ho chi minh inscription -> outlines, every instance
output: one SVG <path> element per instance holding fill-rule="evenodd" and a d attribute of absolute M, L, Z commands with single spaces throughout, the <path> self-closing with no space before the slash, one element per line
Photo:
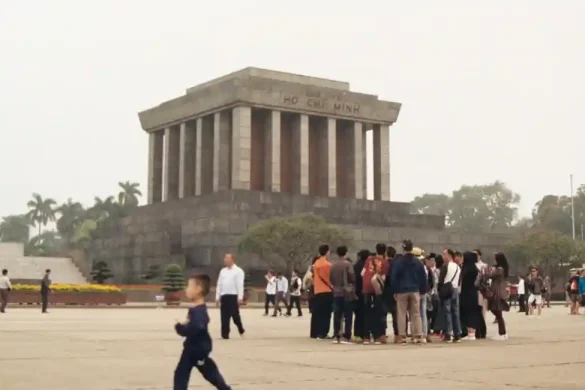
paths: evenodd
<path fill-rule="evenodd" d="M 360 106 L 359 104 L 343 101 L 336 98 L 326 98 L 319 96 L 300 96 L 288 94 L 282 94 L 282 98 L 281 102 L 283 106 L 295 106 L 304 108 L 328 111 L 340 114 L 360 114 Z"/>

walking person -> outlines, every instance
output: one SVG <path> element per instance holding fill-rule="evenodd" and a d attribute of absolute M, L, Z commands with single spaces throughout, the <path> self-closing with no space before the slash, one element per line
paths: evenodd
<path fill-rule="evenodd" d="M 457 343 L 461 342 L 461 337 L 462 333 L 460 319 L 459 295 L 460 275 L 460 267 L 454 261 L 454 251 L 450 249 L 445 249 L 443 253 L 443 259 L 445 263 L 442 268 L 439 280 L 439 292 L 445 320 L 444 327 L 444 335 L 443 342 L 453 342 Z"/>
<path fill-rule="evenodd" d="M 357 260 L 354 266 L 354 275 L 356 275 L 355 286 L 356 299 L 354 307 L 354 340 L 357 344 L 363 342 L 364 334 L 364 303 L 362 287 L 363 289 L 363 282 L 361 276 L 366 260 L 370 255 L 370 251 L 366 249 L 362 249 L 357 254 Z"/>
<path fill-rule="evenodd" d="M 324 244 L 319 247 L 320 258 L 313 264 L 313 280 L 314 292 L 310 334 L 311 338 L 322 340 L 329 338 L 328 334 L 331 326 L 331 320 L 333 297 L 333 289 L 330 282 L 330 274 L 331 264 L 329 260 L 329 255 L 330 251 L 328 245 Z"/>
<path fill-rule="evenodd" d="M 544 277 L 543 297 L 544 301 L 543 304 L 543 308 L 545 304 L 547 308 L 550 308 L 550 303 L 552 291 L 552 286 L 551 281 L 549 276 Z"/>
<path fill-rule="evenodd" d="M 235 264 L 235 255 L 227 253 L 224 257 L 224 263 L 225 267 L 220 271 L 217 284 L 216 295 L 216 304 L 220 305 L 221 327 L 221 337 L 224 339 L 229 339 L 230 329 L 230 322 L 232 319 L 238 330 L 239 333 L 242 338 L 245 332 L 240 315 L 239 307 L 243 302 L 244 280 L 244 271 Z"/>
<path fill-rule="evenodd" d="M 532 279 L 531 277 L 531 293 L 528 299 L 528 304 L 531 315 L 534 315 L 534 309 L 536 305 L 538 318 L 541 316 L 543 304 L 544 304 L 543 298 L 544 290 L 544 281 L 538 273 L 538 269 L 534 266 L 531 270 Z"/>
<path fill-rule="evenodd" d="M 0 313 L 4 313 L 8 303 L 9 297 L 9 292 L 11 291 L 12 287 L 10 280 L 8 276 L 8 270 L 3 268 L 0 278 Z"/>
<path fill-rule="evenodd" d="M 503 253 L 496 253 L 495 258 L 496 265 L 489 270 L 489 277 L 491 281 L 488 297 L 488 308 L 495 315 L 498 326 L 498 336 L 492 337 L 492 340 L 503 341 L 508 339 L 505 322 L 503 315 L 503 311 L 509 311 L 508 301 L 507 282 L 509 267 L 507 259 Z"/>
<path fill-rule="evenodd" d="M 353 266 L 347 255 L 348 250 L 346 246 L 339 246 L 337 250 L 338 259 L 332 264 L 330 274 L 330 280 L 333 287 L 333 305 L 334 309 L 333 330 L 334 343 L 351 344 L 352 332 L 354 304 L 356 299 L 355 288 L 355 275 Z M 343 320 L 343 334 L 341 334 L 342 324 Z"/>
<path fill-rule="evenodd" d="M 265 276 L 265 278 L 267 283 L 265 291 L 266 291 L 265 300 L 265 311 L 264 316 L 268 316 L 269 312 L 269 307 L 271 303 L 275 308 L 276 304 L 276 278 L 271 270 Z"/>
<path fill-rule="evenodd" d="M 291 316 L 291 312 L 294 304 L 297 310 L 297 316 L 300 317 L 302 316 L 301 304 L 302 282 L 301 278 L 298 275 L 298 271 L 293 269 L 290 282 L 290 294 L 289 303 L 286 315 L 287 317 Z"/>
<path fill-rule="evenodd" d="M 364 306 L 364 335 L 363 344 L 369 344 L 372 340 L 376 345 L 386 343 L 384 318 L 385 320 L 382 296 L 386 276 L 389 264 L 386 258 L 386 252 L 387 248 L 385 244 L 380 243 L 376 245 L 376 255 L 368 258 L 362 271 L 362 279 Z"/>
<path fill-rule="evenodd" d="M 463 254 L 463 262 L 461 270 L 461 282 L 460 305 L 460 317 L 462 328 L 467 330 L 467 335 L 462 339 L 470 341 L 476 340 L 476 331 L 483 320 L 482 309 L 478 300 L 479 290 L 476 281 L 479 275 L 479 270 L 476 266 L 477 258 L 477 253 L 468 251 Z"/>
<path fill-rule="evenodd" d="M 420 259 L 413 255 L 413 243 L 409 240 L 403 240 L 403 246 L 404 254 L 395 260 L 392 266 L 391 278 L 392 278 L 391 284 L 397 305 L 397 324 L 399 331 L 399 336 L 398 343 L 402 344 L 406 344 L 407 331 L 406 326 L 406 315 L 409 314 L 411 325 L 411 334 L 414 343 L 421 344 L 426 341 L 423 337 L 423 328 L 420 310 L 421 306 L 420 302 L 421 298 L 428 291 L 427 278 L 424 266 Z"/>
<path fill-rule="evenodd" d="M 580 270 L 576 270 L 569 280 L 569 289 L 568 289 L 570 300 L 570 315 L 577 315 L 579 311 L 580 298 L 579 291 Z"/>
<path fill-rule="evenodd" d="M 45 274 L 41 282 L 41 286 L 40 290 L 41 298 L 42 313 L 47 313 L 48 303 L 48 298 L 50 291 L 51 282 L 50 277 L 51 272 L 50 268 L 45 270 Z"/>
<path fill-rule="evenodd" d="M 277 317 L 277 312 L 282 316 L 282 312 L 280 306 L 280 302 L 284 303 L 284 307 L 287 308 L 288 306 L 286 299 L 286 295 L 289 287 L 288 284 L 288 280 L 279 272 L 276 278 L 276 294 L 274 310 L 272 317 Z"/>

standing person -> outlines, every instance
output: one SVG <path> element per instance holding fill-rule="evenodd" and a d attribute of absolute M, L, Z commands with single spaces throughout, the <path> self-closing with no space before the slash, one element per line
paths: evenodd
<path fill-rule="evenodd" d="M 301 300 L 302 286 L 303 285 L 302 281 L 298 275 L 298 271 L 293 269 L 290 284 L 290 297 L 289 304 L 287 310 L 286 317 L 291 316 L 292 307 L 295 305 L 297 309 L 297 316 L 300 317 L 302 316 L 301 304 Z"/>
<path fill-rule="evenodd" d="M 277 317 L 277 312 L 282 316 L 282 312 L 280 307 L 280 303 L 283 302 L 286 309 L 288 305 L 286 299 L 286 295 L 289 287 L 287 278 L 283 276 L 282 272 L 278 272 L 276 279 L 276 294 L 274 310 L 272 317 Z"/>
<path fill-rule="evenodd" d="M 462 333 L 460 319 L 459 296 L 458 286 L 460 285 L 460 268 L 454 261 L 454 251 L 450 249 L 445 249 L 443 253 L 443 259 L 445 263 L 442 268 L 439 280 L 439 293 L 444 314 L 445 321 L 444 328 L 444 335 L 443 342 L 453 342 L 457 343 L 461 342 L 461 337 Z"/>
<path fill-rule="evenodd" d="M 578 314 L 580 298 L 579 293 L 579 288 L 580 270 L 576 270 L 569 280 L 569 286 L 570 308 L 570 315 L 576 315 Z"/>
<path fill-rule="evenodd" d="M 544 288 L 544 281 L 538 273 L 538 270 L 535 266 L 531 271 L 532 276 L 531 281 L 531 294 L 529 295 L 528 302 L 530 313 L 532 316 L 534 313 L 534 304 L 537 308 L 538 316 L 540 318 L 542 309 L 543 303 L 542 297 Z"/>
<path fill-rule="evenodd" d="M 388 269 L 386 274 L 385 283 L 383 294 L 383 298 L 385 306 L 386 320 L 383 322 L 387 323 L 387 314 L 390 313 L 392 317 L 392 324 L 394 340 L 395 343 L 399 342 L 399 336 L 397 318 L 396 305 L 396 301 L 394 295 L 392 291 L 391 279 L 392 266 L 393 262 L 397 259 L 397 253 L 396 249 L 392 246 L 388 246 L 386 254 L 388 263 Z"/>
<path fill-rule="evenodd" d="M 176 323 L 175 330 L 178 335 L 185 337 L 184 348 L 174 374 L 174 390 L 187 390 L 191 374 L 192 368 L 196 367 L 203 377 L 216 388 L 222 390 L 229 390 L 232 388 L 227 385 L 216 364 L 209 356 L 212 350 L 212 341 L 208 331 L 209 317 L 205 301 L 205 296 L 209 293 L 210 287 L 210 278 L 206 275 L 196 275 L 189 278 L 185 293 L 188 299 L 192 302 L 193 306 L 189 309 L 187 320 L 183 323 Z"/>
<path fill-rule="evenodd" d="M 525 295 L 526 299 L 525 312 L 526 316 L 527 316 L 531 314 L 530 306 L 532 305 L 528 304 L 528 299 L 530 295 L 533 291 L 532 276 L 532 271 L 533 267 L 529 265 L 528 274 L 526 275 L 525 282 Z"/>
<path fill-rule="evenodd" d="M 492 340 L 501 341 L 508 339 L 505 322 L 503 315 L 503 311 L 509 311 L 508 300 L 508 294 L 506 288 L 509 269 L 508 261 L 503 253 L 496 253 L 495 258 L 496 266 L 489 270 L 489 277 L 491 281 L 490 288 L 488 295 L 488 308 L 495 315 L 498 326 L 498 336 L 492 337 Z"/>
<path fill-rule="evenodd" d="M 330 274 L 331 264 L 329 260 L 329 256 L 330 250 L 328 245 L 324 244 L 319 247 L 320 258 L 315 263 L 313 267 L 314 300 L 311 321 L 311 338 L 315 338 L 321 340 L 329 338 L 328 334 L 330 329 L 333 298 L 333 289 L 330 282 Z"/>
<path fill-rule="evenodd" d="M 8 270 L 3 268 L 0 278 L 0 313 L 4 313 L 8 303 L 9 295 L 10 290 L 11 292 L 12 286 L 10 280 L 8 277 Z"/>
<path fill-rule="evenodd" d="M 406 315 L 409 315 L 412 328 L 411 332 L 413 340 L 416 344 L 421 344 L 425 342 L 423 338 L 422 320 L 420 310 L 420 304 L 421 294 L 427 293 L 427 278 L 424 267 L 420 259 L 413 255 L 413 243 L 409 240 L 403 240 L 403 246 L 404 254 L 396 259 L 392 267 L 391 277 L 392 279 L 391 284 L 397 305 L 397 323 L 399 330 L 399 344 L 406 344 Z"/>
<path fill-rule="evenodd" d="M 585 270 L 584 268 L 581 272 L 581 276 L 579 280 L 579 289 L 580 301 L 580 305 L 585 307 Z"/>
<path fill-rule="evenodd" d="M 276 307 L 276 300 L 275 302 L 276 294 L 276 278 L 271 270 L 265 276 L 265 278 L 267 283 L 266 287 L 265 304 L 265 311 L 264 316 L 268 316 L 270 303 L 272 303 L 273 307 Z"/>
<path fill-rule="evenodd" d="M 487 328 L 486 323 L 487 319 L 488 303 L 484 295 L 485 290 L 484 287 L 488 287 L 489 282 L 489 278 L 487 276 L 488 266 L 482 259 L 482 253 L 480 249 L 474 249 L 473 251 L 477 256 L 477 260 L 476 265 L 480 274 L 477 285 L 480 287 L 480 291 L 478 294 L 478 302 L 481 307 L 482 305 L 482 319 L 477 328 L 476 333 L 476 339 L 485 339 L 487 336 Z"/>
<path fill-rule="evenodd" d="M 50 291 L 51 281 L 49 277 L 50 277 L 51 271 L 50 269 L 46 269 L 45 274 L 41 282 L 40 294 L 41 294 L 42 313 L 47 313 L 48 303 L 48 298 Z"/>
<path fill-rule="evenodd" d="M 354 315 L 354 339 L 357 344 L 363 342 L 364 334 L 364 302 L 362 289 L 363 285 L 361 276 L 366 261 L 370 254 L 369 250 L 363 249 L 357 253 L 357 260 L 354 266 L 354 274 L 356 275 L 355 288 L 356 297 Z"/>
<path fill-rule="evenodd" d="M 436 266 L 436 256 L 434 253 L 430 253 L 427 257 L 426 262 L 427 267 L 432 278 L 432 286 L 430 292 L 430 307 L 427 307 L 429 322 L 429 336 L 434 333 L 435 327 L 436 317 L 439 309 L 440 301 L 438 297 L 438 293 L 437 289 L 438 285 L 439 271 Z M 427 341 L 431 341 L 430 336 Z"/>
<path fill-rule="evenodd" d="M 317 256 L 312 259 L 312 263 L 305 274 L 303 278 L 303 287 L 307 292 L 307 296 L 309 311 L 311 313 L 313 312 L 314 300 L 314 287 L 313 278 L 314 266 L 315 262 L 320 258 Z M 312 330 L 311 333 L 312 335 Z"/>
<path fill-rule="evenodd" d="M 386 338 L 384 334 L 385 325 L 383 323 L 384 318 L 382 296 L 385 281 L 384 281 L 388 268 L 388 263 L 386 259 L 386 252 L 387 248 L 385 244 L 380 243 L 376 245 L 376 254 L 368 258 L 362 271 L 362 280 L 364 303 L 364 344 L 368 344 L 372 341 L 377 345 L 386 343 Z"/>
<path fill-rule="evenodd" d="M 476 329 L 478 329 L 482 320 L 482 308 L 479 303 L 478 298 L 479 290 L 476 281 L 479 275 L 479 271 L 476 265 L 477 257 L 477 253 L 468 251 L 463 254 L 463 262 L 461 270 L 460 317 L 462 327 L 467 329 L 467 335 L 462 339 L 471 341 L 476 340 Z"/>
<path fill-rule="evenodd" d="M 437 293 L 437 299 L 436 304 L 437 308 L 434 314 L 433 325 L 433 334 L 441 336 L 445 327 L 445 318 L 443 305 L 438 293 L 439 287 L 440 275 L 445 263 L 441 253 L 435 256 L 435 266 Z"/>
<path fill-rule="evenodd" d="M 346 246 L 339 246 L 337 250 L 338 259 L 332 264 L 330 274 L 330 279 L 333 289 L 333 305 L 334 309 L 333 330 L 334 343 L 338 343 L 347 344 L 351 343 L 352 331 L 352 324 L 354 305 L 356 299 L 355 288 L 355 275 L 353 266 L 347 255 L 348 250 Z M 344 332 L 342 336 L 341 332 L 342 317 L 344 321 Z"/>
<path fill-rule="evenodd" d="M 518 313 L 524 313 L 526 309 L 525 306 L 526 301 L 525 286 L 525 282 L 523 277 L 519 275 L 518 280 L 517 288 L 518 296 L 518 304 L 519 308 Z"/>
<path fill-rule="evenodd" d="M 547 308 L 550 308 L 550 303 L 552 291 L 552 286 L 551 281 L 549 276 L 544 277 L 544 285 L 543 296 L 544 300 L 543 307 L 545 304 Z"/>
<path fill-rule="evenodd" d="M 245 332 L 240 316 L 239 307 L 243 302 L 244 280 L 244 271 L 235 264 L 235 256 L 229 253 L 224 256 L 224 263 L 225 267 L 220 271 L 217 284 L 216 295 L 216 304 L 220 305 L 221 323 L 221 337 L 224 339 L 229 339 L 230 329 L 230 322 L 232 318 L 238 330 L 239 333 L 242 338 Z"/>

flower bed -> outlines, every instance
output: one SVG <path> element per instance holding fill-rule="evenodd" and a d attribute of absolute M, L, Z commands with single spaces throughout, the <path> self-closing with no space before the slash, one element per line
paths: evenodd
<path fill-rule="evenodd" d="M 98 305 L 102 304 L 111 305 L 120 305 L 126 303 L 126 295 L 119 287 L 108 285 L 97 285 L 93 284 L 81 285 L 59 284 L 52 284 L 49 296 L 49 304 L 82 305 Z M 9 300 L 13 303 L 26 304 L 40 304 L 41 300 L 40 291 L 40 285 L 25 285 L 15 284 L 10 294 Z"/>

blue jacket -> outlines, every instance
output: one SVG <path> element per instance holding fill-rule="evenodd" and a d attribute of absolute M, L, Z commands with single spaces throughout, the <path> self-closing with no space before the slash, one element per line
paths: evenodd
<path fill-rule="evenodd" d="M 405 254 L 392 261 L 391 278 L 391 287 L 393 293 L 405 293 L 418 292 L 422 294 L 426 293 L 428 289 L 427 276 L 422 261 L 410 254 Z"/>
<path fill-rule="evenodd" d="M 585 277 L 581 277 L 579 281 L 579 294 L 585 294 Z"/>

